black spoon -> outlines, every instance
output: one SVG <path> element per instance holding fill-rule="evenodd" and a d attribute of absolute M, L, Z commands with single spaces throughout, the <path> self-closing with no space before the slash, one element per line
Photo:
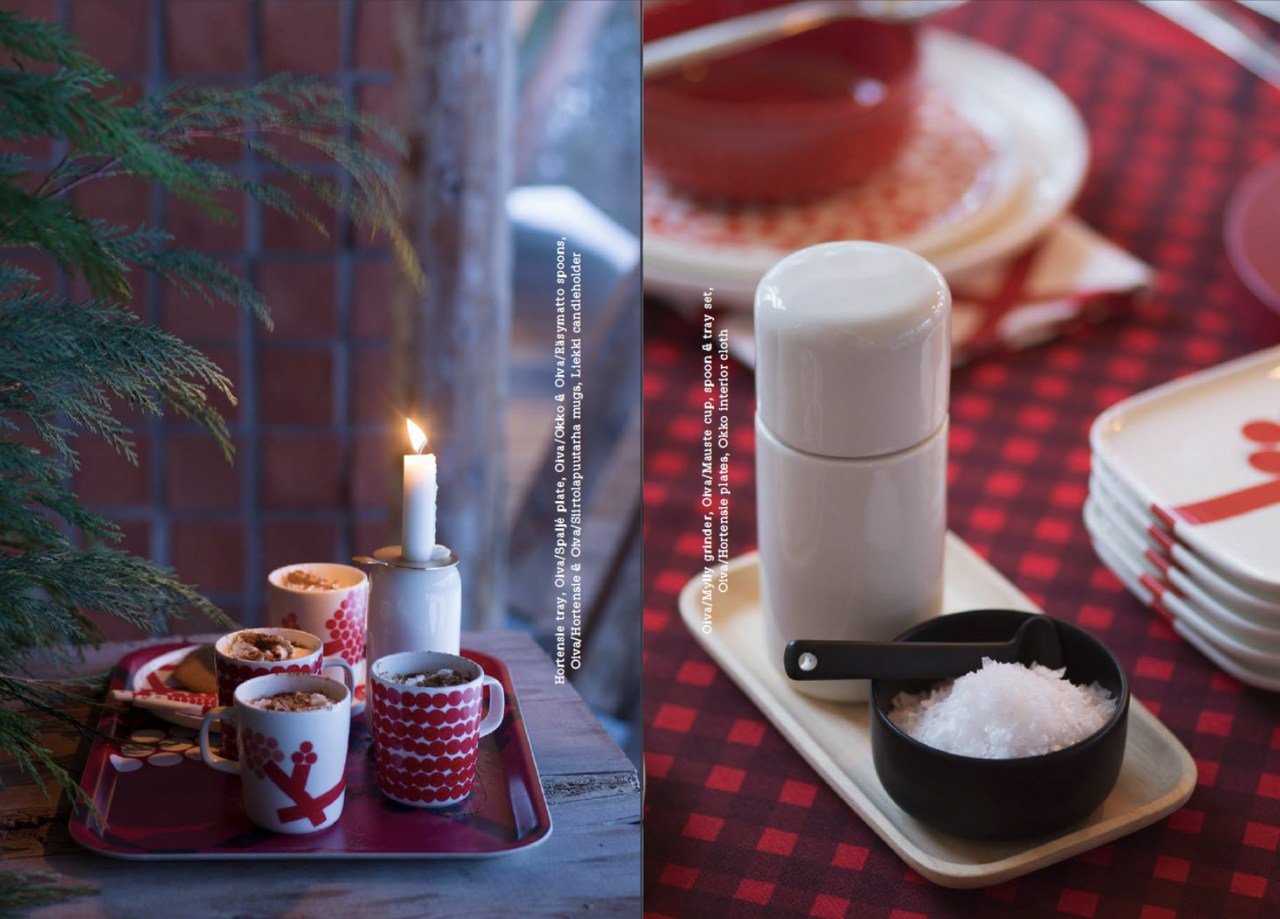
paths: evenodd
<path fill-rule="evenodd" d="M 1039 615 L 1024 621 L 1009 642 L 879 642 L 794 640 L 788 643 L 784 655 L 785 673 L 794 680 L 877 679 L 949 679 L 980 669 L 984 657 L 1000 662 L 1038 663 L 1052 669 L 1062 668 L 1062 652 L 1058 631 L 1052 619 Z"/>

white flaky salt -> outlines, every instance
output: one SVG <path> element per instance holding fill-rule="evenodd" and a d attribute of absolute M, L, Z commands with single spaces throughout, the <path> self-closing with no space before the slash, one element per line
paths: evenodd
<path fill-rule="evenodd" d="M 1039 664 L 999 663 L 985 658 L 980 669 L 937 686 L 927 693 L 900 693 L 894 698 L 889 719 L 910 736 L 932 747 L 963 756 L 998 759 L 1021 758 L 1049 753 L 1077 743 L 1099 730 L 1116 710 L 1116 699 L 1098 684 L 1078 686 L 1065 679 L 1065 669 L 1052 670 Z"/>

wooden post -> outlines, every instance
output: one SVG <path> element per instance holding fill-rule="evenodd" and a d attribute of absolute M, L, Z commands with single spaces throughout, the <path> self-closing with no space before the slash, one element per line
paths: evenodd
<path fill-rule="evenodd" d="M 501 624 L 506 614 L 507 539 L 503 498 L 505 475 L 504 431 L 511 315 L 512 254 L 505 199 L 511 182 L 514 109 L 515 51 L 508 4 L 502 0 L 396 3 L 401 96 L 401 127 L 409 143 L 409 157 L 402 171 L 407 231 L 428 280 L 422 296 L 402 282 L 393 303 L 393 388 L 397 404 L 421 419 L 440 461 L 438 539 L 453 548 L 462 562 L 464 627 L 486 628 Z M 399 519 L 398 497 L 392 501 L 392 520 Z M 400 458 L 392 457 L 398 483 Z"/>

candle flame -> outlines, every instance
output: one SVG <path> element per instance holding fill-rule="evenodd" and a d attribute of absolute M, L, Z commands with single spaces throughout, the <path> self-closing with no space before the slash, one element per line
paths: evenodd
<path fill-rule="evenodd" d="M 422 454 L 427 445 L 428 441 L 427 436 L 423 430 L 409 418 L 406 418 L 406 424 L 411 444 L 416 454 Z"/>

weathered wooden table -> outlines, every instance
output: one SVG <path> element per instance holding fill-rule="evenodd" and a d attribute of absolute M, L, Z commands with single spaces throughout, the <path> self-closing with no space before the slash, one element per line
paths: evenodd
<path fill-rule="evenodd" d="M 57 872 L 69 882 L 97 886 L 99 893 L 41 911 L 39 916 L 282 916 L 437 917 L 617 915 L 639 916 L 641 912 L 640 788 L 636 771 L 569 685 L 553 685 L 551 660 L 528 636 L 515 631 L 464 634 L 463 645 L 502 658 L 510 669 L 555 825 L 548 841 L 528 851 L 481 861 L 324 861 L 130 862 L 89 854 L 72 841 L 67 830 L 69 806 L 64 797 L 48 797 L 7 762 L 0 762 L 0 870 Z M 53 729 L 44 736 L 60 762 L 78 774 L 88 747 L 70 730 Z M 87 656 L 84 671 L 105 670 L 126 653 L 149 642 L 107 644 Z"/>

